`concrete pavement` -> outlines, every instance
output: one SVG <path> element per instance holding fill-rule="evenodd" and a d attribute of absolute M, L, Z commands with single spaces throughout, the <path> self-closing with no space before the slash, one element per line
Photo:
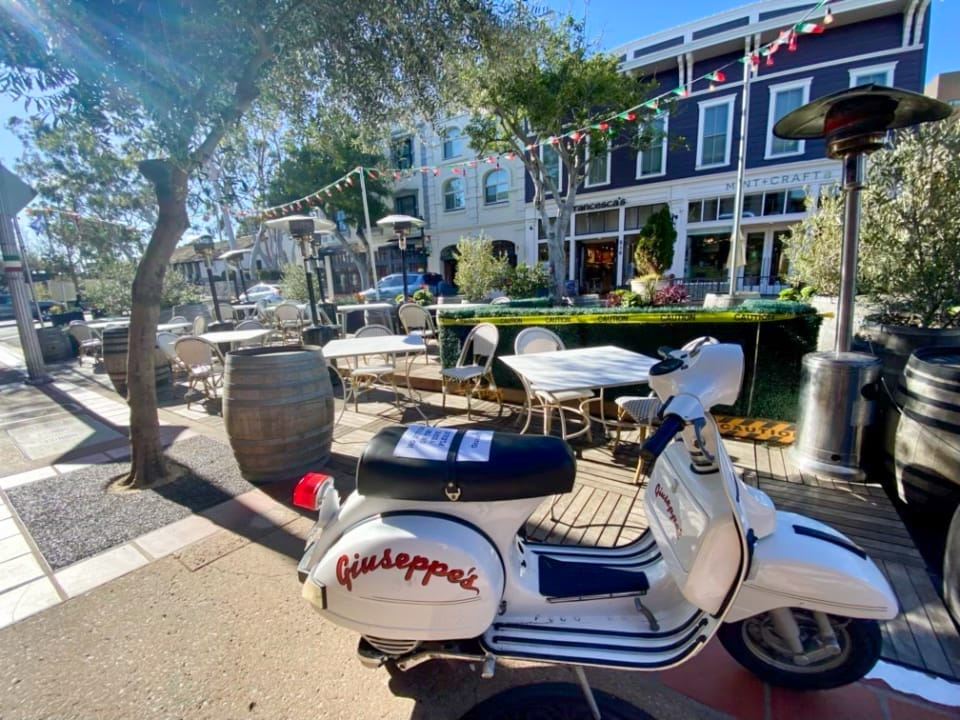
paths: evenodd
<path fill-rule="evenodd" d="M 573 681 L 569 670 L 505 662 L 492 680 L 480 680 L 478 668 L 433 661 L 393 679 L 385 670 L 365 670 L 355 658 L 356 635 L 321 620 L 301 598 L 294 568 L 312 520 L 288 507 L 289 485 L 251 491 L 56 571 L 41 555 L 7 495 L 9 489 L 52 477 L 68 478 L 76 468 L 126 457 L 126 406 L 100 380 L 69 365 L 54 368 L 55 388 L 31 388 L 9 373 L 0 378 L 0 625 L 0 713 L 3 720 L 49 718 L 358 718 L 457 718 L 481 700 L 509 687 L 543 681 Z M 734 664 L 714 642 L 696 660 L 675 670 L 653 674 L 587 670 L 592 685 L 630 702 L 658 718 L 784 718 L 820 716 L 832 718 L 948 718 L 960 714 L 960 689 L 949 685 L 937 699 L 957 706 L 936 705 L 873 680 L 827 693 L 784 693 L 765 686 Z M 221 420 L 200 411 L 162 410 L 168 439 L 175 444 L 198 435 L 225 443 Z M 0 367 L 18 368 L 17 351 L 0 339 Z"/>

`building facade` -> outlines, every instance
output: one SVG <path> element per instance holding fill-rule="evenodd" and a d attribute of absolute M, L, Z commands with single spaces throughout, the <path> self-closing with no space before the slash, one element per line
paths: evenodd
<path fill-rule="evenodd" d="M 616 49 L 624 72 L 656 81 L 658 94 L 683 92 L 671 113 L 656 119 L 666 134 L 665 141 L 638 154 L 625 148 L 611 152 L 604 171 L 595 172 L 578 194 L 568 238 L 568 273 L 580 292 L 604 292 L 632 278 L 633 239 L 649 215 L 665 204 L 671 211 L 678 234 L 671 273 L 689 284 L 716 291 L 727 284 L 742 127 L 746 128 L 743 167 L 739 287 L 771 294 L 780 288 L 788 271 L 782 237 L 807 212 L 804 198 L 840 181 L 840 161 L 826 159 L 824 141 L 787 141 L 774 137 L 772 127 L 784 114 L 816 98 L 855 86 L 873 83 L 923 92 L 930 5 L 924 0 L 845 0 L 829 3 L 831 22 L 824 24 L 824 8 L 809 16 L 812 7 L 792 0 L 770 0 L 735 9 L 634 41 Z M 811 33 L 796 32 L 792 42 L 779 45 L 767 56 L 771 43 L 802 20 L 819 26 Z M 527 232 L 526 256 L 546 256 L 543 232 Z M 533 206 L 527 206 L 527 227 L 537 227 Z M 532 187 L 527 188 L 526 200 L 532 200 Z M 755 53 L 755 62 L 743 61 Z"/>
<path fill-rule="evenodd" d="M 811 14 L 816 4 L 785 0 L 765 0 L 635 40 L 614 50 L 625 73 L 656 81 L 654 96 L 683 90 L 671 113 L 655 118 L 665 140 L 639 153 L 626 148 L 613 150 L 581 186 L 568 234 L 567 272 L 580 293 L 603 293 L 630 281 L 634 239 L 650 214 L 666 204 L 673 216 L 678 234 L 671 273 L 689 284 L 719 291 L 727 286 L 742 125 L 745 129 L 738 286 L 771 294 L 781 287 L 788 269 L 783 252 L 783 235 L 807 213 L 805 199 L 840 181 L 840 161 L 826 159 L 823 141 L 786 141 L 773 137 L 772 127 L 780 117 L 810 100 L 851 87 L 873 83 L 923 92 L 929 19 L 929 0 L 835 0 Z M 448 118 L 442 126 L 395 138 L 393 163 L 401 172 L 395 186 L 395 211 L 421 217 L 427 222 L 413 256 L 408 253 L 408 269 L 436 271 L 452 281 L 455 265 L 453 250 L 459 238 L 485 234 L 513 259 L 529 263 L 546 260 L 545 236 L 532 202 L 532 185 L 519 160 L 476 158 L 464 134 L 467 116 Z M 821 32 L 798 32 L 767 56 L 771 43 L 802 20 Z M 377 274 L 399 270 L 396 257 L 378 249 Z M 454 175 L 444 164 L 468 161 Z M 743 60 L 757 53 L 755 71 Z"/>

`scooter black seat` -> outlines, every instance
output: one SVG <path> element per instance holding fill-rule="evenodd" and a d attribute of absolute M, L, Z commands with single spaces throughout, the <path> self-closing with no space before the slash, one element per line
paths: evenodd
<path fill-rule="evenodd" d="M 568 492 L 572 489 L 576 471 L 574 452 L 564 440 L 548 436 L 528 436 L 484 430 L 458 430 L 420 426 L 396 426 L 382 429 L 369 442 L 358 463 L 356 480 L 358 493 L 367 496 L 430 502 L 486 502 L 547 496 Z"/>

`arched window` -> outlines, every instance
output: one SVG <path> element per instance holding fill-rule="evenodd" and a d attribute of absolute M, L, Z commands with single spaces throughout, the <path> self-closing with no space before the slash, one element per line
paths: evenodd
<path fill-rule="evenodd" d="M 443 159 L 446 160 L 462 155 L 463 151 L 463 138 L 460 130 L 454 126 L 446 130 L 443 135 Z"/>
<path fill-rule="evenodd" d="M 465 203 L 464 182 L 462 178 L 457 177 L 449 180 L 444 184 L 444 207 L 445 211 L 449 211 L 462 209 Z"/>
<path fill-rule="evenodd" d="M 487 174 L 484 180 L 484 200 L 485 204 L 493 204 L 502 202 L 506 202 L 509 198 L 509 173 L 503 168 L 494 170 Z"/>

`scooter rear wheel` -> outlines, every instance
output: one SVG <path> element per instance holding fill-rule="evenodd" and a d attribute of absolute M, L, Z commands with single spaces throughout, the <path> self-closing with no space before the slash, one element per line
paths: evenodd
<path fill-rule="evenodd" d="M 737 622 L 721 625 L 717 634 L 724 648 L 741 664 L 762 680 L 772 685 L 798 690 L 818 690 L 834 688 L 855 682 L 869 672 L 881 656 L 882 638 L 878 621 L 828 616 L 840 648 L 840 653 L 806 665 L 797 664 L 788 646 L 777 633 L 771 617 L 767 612 Z M 818 629 L 811 611 L 793 608 L 792 611 L 799 627 L 804 648 L 815 648 Z"/>

